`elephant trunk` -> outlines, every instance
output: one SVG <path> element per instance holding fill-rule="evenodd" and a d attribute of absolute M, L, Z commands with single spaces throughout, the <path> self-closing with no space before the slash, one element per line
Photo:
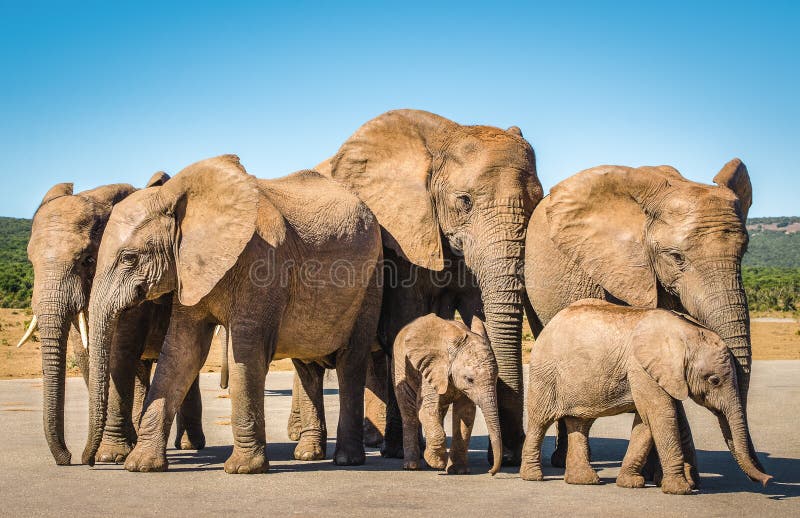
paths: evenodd
<path fill-rule="evenodd" d="M 729 448 L 739 466 L 752 481 L 760 482 L 764 487 L 772 477 L 764 473 L 755 455 L 750 449 L 752 443 L 751 440 L 742 406 L 738 402 L 733 407 L 718 415 L 722 431 Z"/>
<path fill-rule="evenodd" d="M 90 300 L 89 353 L 89 431 L 86 444 L 82 458 L 83 463 L 93 466 L 96 452 L 99 448 L 103 434 L 108 404 L 110 350 L 114 332 L 119 315 L 119 311 L 110 311 L 102 291 L 95 283 Z M 107 294 L 114 291 L 106 290 Z"/>
<path fill-rule="evenodd" d="M 43 388 L 43 426 L 46 440 L 57 465 L 69 465 L 71 461 L 71 454 L 65 443 L 64 436 L 64 417 L 67 339 L 70 322 L 66 305 L 62 300 L 43 300 L 36 305 L 39 331 L 41 341 Z"/>
<path fill-rule="evenodd" d="M 505 209 L 493 218 L 487 232 L 486 245 L 475 251 L 476 261 L 472 261 L 468 252 L 465 257 L 467 264 L 477 277 L 483 300 L 486 331 L 498 365 L 498 398 L 502 435 L 508 448 L 513 451 L 505 452 L 516 458 L 524 436 L 522 425 L 523 405 L 523 385 L 521 339 L 522 329 L 524 284 L 522 272 L 524 252 L 525 213 L 521 203 L 507 203 Z M 508 462 L 515 462 L 509 457 Z"/>
<path fill-rule="evenodd" d="M 476 402 L 483 414 L 486 424 L 490 442 L 493 452 L 499 452 L 493 456 L 493 464 L 489 472 L 493 476 L 499 471 L 502 464 L 502 455 L 498 454 L 502 451 L 502 439 L 499 415 L 498 413 L 496 392 L 495 390 L 487 391 L 490 395 L 479 398 Z"/>

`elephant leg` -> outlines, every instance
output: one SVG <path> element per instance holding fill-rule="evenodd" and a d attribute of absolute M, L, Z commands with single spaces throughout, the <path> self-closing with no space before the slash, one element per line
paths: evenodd
<path fill-rule="evenodd" d="M 452 427 L 452 439 L 446 471 L 449 474 L 470 474 L 468 459 L 468 449 L 476 413 L 476 405 L 467 396 L 463 396 L 456 399 L 453 404 Z"/>
<path fill-rule="evenodd" d="M 245 331 L 239 337 L 235 326 L 229 326 L 229 330 L 233 353 L 234 362 L 230 369 L 230 393 L 232 410 L 231 419 L 234 441 L 233 452 L 224 465 L 224 470 L 230 474 L 245 474 L 264 473 L 270 468 L 266 453 L 266 444 L 264 398 L 264 385 L 270 359 L 267 355 L 264 344 L 252 339 L 253 333 Z"/>
<path fill-rule="evenodd" d="M 541 454 L 542 444 L 547 430 L 552 423 L 548 421 L 543 422 L 530 414 L 528 421 L 527 435 L 523 446 L 521 466 L 520 467 L 520 476 L 523 480 L 530 481 L 540 481 L 544 480 L 541 464 Z"/>
<path fill-rule="evenodd" d="M 293 399 L 298 400 L 298 413 L 301 420 L 299 441 L 294 452 L 294 459 L 307 461 L 324 459 L 326 454 L 327 432 L 324 412 L 323 395 L 323 381 L 325 370 L 321 365 L 314 363 L 307 363 L 297 360 L 292 360 L 296 371 L 294 380 L 300 380 L 297 384 L 297 390 L 293 392 Z"/>
<path fill-rule="evenodd" d="M 686 478 L 690 485 L 694 489 L 699 489 L 700 485 L 700 477 L 696 454 L 696 449 L 694 444 L 690 426 L 682 402 L 676 400 L 676 407 L 681 441 L 681 445 L 684 461 L 684 470 Z"/>
<path fill-rule="evenodd" d="M 644 423 L 648 426 L 661 462 L 663 477 L 661 481 L 662 492 L 669 494 L 690 494 L 692 489 L 685 475 L 685 467 L 677 411 L 673 399 L 659 388 L 658 392 L 654 390 L 647 395 L 649 401 L 643 405 L 637 402 L 637 407 Z M 649 379 L 647 383 L 655 383 Z M 633 399 L 637 399 L 636 393 Z"/>
<path fill-rule="evenodd" d="M 141 360 L 137 365 L 134 389 L 134 396 L 132 410 L 133 425 L 137 435 L 138 436 L 143 407 L 149 390 L 153 360 Z"/>
<path fill-rule="evenodd" d="M 617 486 L 629 488 L 641 488 L 645 486 L 645 480 L 641 473 L 649 453 L 653 448 L 653 439 L 649 428 L 642 420 L 638 412 L 636 412 L 634 417 L 629 445 L 622 463 L 621 469 L 616 481 Z"/>
<path fill-rule="evenodd" d="M 386 391 L 387 398 L 386 405 L 386 425 L 384 435 L 384 442 L 381 451 L 381 455 L 386 458 L 404 458 L 403 449 L 403 428 L 402 419 L 395 394 L 393 388 Z M 390 382 L 387 375 L 387 382 Z"/>
<path fill-rule="evenodd" d="M 295 373 L 293 377 L 293 381 L 291 407 L 287 425 L 287 432 L 288 438 L 292 441 L 299 441 L 302 429 L 302 426 L 300 414 L 300 399 L 298 395 L 302 388 L 299 376 Z"/>
<path fill-rule="evenodd" d="M 550 462 L 552 467 L 564 468 L 566 467 L 567 447 L 568 443 L 567 436 L 567 429 L 564 418 L 557 420 L 556 448 L 551 457 Z"/>
<path fill-rule="evenodd" d="M 420 469 L 420 445 L 418 439 L 418 431 L 420 427 L 419 414 L 418 414 L 421 402 L 418 396 L 419 387 L 414 385 L 407 380 L 402 380 L 393 388 L 397 396 L 397 400 L 403 423 L 403 448 L 404 458 L 403 469 L 408 470 L 416 470 Z"/>
<path fill-rule="evenodd" d="M 368 364 L 366 380 L 365 401 L 364 440 L 365 447 L 380 447 L 384 440 L 383 433 L 386 427 L 386 405 L 387 397 L 388 359 L 387 355 L 380 349 L 371 353 L 368 359 Z"/>
<path fill-rule="evenodd" d="M 175 448 L 182 450 L 202 450 L 205 446 L 205 437 L 202 426 L 202 403 L 198 375 L 193 382 L 182 403 L 179 411 L 177 415 L 176 425 L 177 429 L 175 441 Z"/>
<path fill-rule="evenodd" d="M 334 459 L 336 465 L 362 465 L 365 461 L 365 454 L 363 438 L 364 404 L 364 397 L 366 378 L 367 360 L 374 335 L 377 318 L 367 318 L 362 315 L 356 323 L 348 345 L 337 353 L 336 369 L 339 386 L 340 410 Z"/>
<path fill-rule="evenodd" d="M 583 419 L 570 416 L 564 419 L 567 428 L 568 440 L 568 449 L 566 462 L 565 481 L 570 484 L 599 484 L 599 478 L 597 474 L 591 467 L 590 463 L 588 441 L 590 428 L 595 419 Z"/>
<path fill-rule="evenodd" d="M 426 447 L 424 453 L 424 458 L 427 464 L 433 469 L 442 470 L 446 469 L 447 463 L 446 433 L 442 424 L 447 411 L 448 405 L 441 401 L 439 394 L 423 380 L 421 402 L 419 410 L 419 417 L 426 439 Z"/>
<path fill-rule="evenodd" d="M 190 308 L 173 312 L 167 337 L 162 348 L 154 377 L 144 407 L 140 425 L 138 442 L 126 460 L 125 467 L 130 472 L 165 471 L 168 466 L 166 455 L 166 445 L 170 429 L 175 416 L 207 356 L 213 335 L 213 325 L 203 320 L 198 320 L 186 315 Z"/>

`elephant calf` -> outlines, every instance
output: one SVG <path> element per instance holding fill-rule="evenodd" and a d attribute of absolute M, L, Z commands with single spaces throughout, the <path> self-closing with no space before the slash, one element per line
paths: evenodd
<path fill-rule="evenodd" d="M 546 430 L 556 419 L 565 418 L 568 434 L 565 482 L 576 484 L 598 484 L 599 478 L 589 464 L 588 439 L 589 429 L 596 418 L 636 410 L 628 449 L 616 484 L 625 487 L 644 487 L 644 478 L 639 473 L 654 442 L 662 463 L 662 491 L 671 494 L 687 494 L 692 491 L 691 468 L 685 461 L 685 445 L 678 430 L 676 401 L 690 397 L 716 414 L 727 443 L 740 467 L 753 480 L 766 484 L 771 477 L 759 471 L 748 449 L 750 437 L 739 394 L 737 379 L 730 352 L 717 334 L 667 310 L 625 307 L 594 299 L 584 299 L 570 305 L 549 322 L 538 339 L 530 360 L 528 399 L 528 434 L 524 444 L 521 477 L 526 480 L 542 480 L 541 445 Z"/>
<path fill-rule="evenodd" d="M 497 405 L 497 364 L 482 322 L 475 316 L 472 321 L 472 331 L 460 322 L 442 319 L 433 313 L 416 319 L 401 330 L 394 343 L 394 385 L 403 425 L 404 469 L 419 470 L 419 453 L 418 430 L 421 422 L 427 441 L 424 457 L 429 466 L 436 469 L 445 469 L 448 474 L 469 474 L 467 458 L 468 447 L 474 421 L 476 404 L 481 408 L 485 418 L 493 451 L 500 452 L 502 444 Z M 443 426 L 444 417 L 451 402 L 453 406 L 453 436 L 449 458 L 446 449 L 446 436 Z M 493 465 L 489 472 L 493 475 L 501 468 L 502 455 L 495 455 Z"/>

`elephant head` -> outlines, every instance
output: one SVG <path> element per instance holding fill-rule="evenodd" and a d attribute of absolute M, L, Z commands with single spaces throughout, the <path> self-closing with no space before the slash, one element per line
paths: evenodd
<path fill-rule="evenodd" d="M 258 234 L 273 245 L 284 235 L 283 219 L 275 216 L 277 210 L 259 198 L 258 181 L 244 170 L 236 156 L 225 155 L 198 162 L 184 169 L 165 185 L 136 192 L 115 207 L 108 221 L 99 250 L 89 306 L 90 406 L 89 436 L 83 456 L 83 463 L 92 465 L 101 440 L 107 408 L 110 348 L 115 327 L 121 312 L 148 300 L 153 300 L 174 292 L 182 306 L 194 306 L 210 292 L 238 260 L 239 256 L 255 234 L 258 220 Z"/>
<path fill-rule="evenodd" d="M 715 186 L 688 181 L 669 166 L 632 168 L 617 166 L 602 166 L 581 172 L 556 185 L 552 190 L 546 212 L 550 223 L 550 236 L 556 247 L 613 297 L 627 304 L 647 307 L 664 306 L 684 311 L 721 336 L 735 357 L 742 402 L 745 406 L 750 374 L 751 352 L 748 308 L 741 277 L 741 262 L 748 240 L 745 222 L 753 194 L 746 166 L 736 158 L 726 164 L 714 178 Z"/>
<path fill-rule="evenodd" d="M 752 448 L 752 443 L 742 402 L 740 396 L 736 371 L 730 352 L 721 338 L 714 332 L 668 312 L 657 312 L 639 323 L 632 336 L 633 356 L 644 369 L 669 395 L 678 400 L 684 400 L 690 396 L 696 403 L 709 409 L 717 416 L 723 435 L 730 450 L 738 464 L 751 480 L 766 484 L 771 477 L 763 472 Z"/>
<path fill-rule="evenodd" d="M 67 338 L 71 324 L 79 329 L 84 347 L 88 340 L 86 312 L 100 240 L 113 206 L 136 190 L 129 184 L 113 184 L 74 194 L 71 182 L 54 185 L 45 195 L 33 218 L 31 236 L 28 246 L 28 255 L 34 270 L 34 281 L 32 301 L 33 319 L 19 346 L 26 341 L 37 327 L 42 341 L 43 401 L 43 422 L 46 440 L 57 465 L 68 465 L 72 459 L 64 441 L 64 389 L 66 370 Z M 149 184 L 162 184 L 168 177 L 163 173 L 155 173 Z"/>
<path fill-rule="evenodd" d="M 477 317 L 473 318 L 471 330 L 459 322 L 443 320 L 433 314 L 418 318 L 420 325 L 415 327 L 415 334 L 421 332 L 420 336 L 407 336 L 405 343 L 408 361 L 440 395 L 447 393 L 451 386 L 468 397 L 481 409 L 485 419 L 493 451 L 502 451 L 502 442 L 498 410 L 497 391 L 498 369 L 494 354 L 488 340 L 483 323 Z M 489 472 L 493 475 L 499 471 L 502 461 L 502 455 L 494 455 L 493 465 Z"/>
<path fill-rule="evenodd" d="M 542 196 L 542 189 L 536 174 L 534 151 L 516 126 L 507 130 L 486 126 L 464 126 L 425 111 L 398 110 L 386 113 L 366 123 L 346 141 L 335 156 L 318 166 L 318 170 L 351 187 L 376 216 L 381 226 L 384 246 L 416 266 L 436 271 L 446 268 L 445 246 L 463 256 L 465 264 L 476 275 L 482 294 L 488 336 L 498 361 L 501 412 L 508 413 L 502 424 L 521 437 L 522 402 L 521 331 L 524 283 L 523 279 L 524 239 L 528 219 Z"/>

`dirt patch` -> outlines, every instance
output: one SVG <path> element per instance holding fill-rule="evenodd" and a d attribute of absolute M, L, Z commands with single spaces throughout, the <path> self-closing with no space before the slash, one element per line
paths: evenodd
<path fill-rule="evenodd" d="M 0 379 L 41 377 L 41 362 L 40 343 L 35 333 L 34 339 L 18 350 L 15 345 L 24 332 L 26 323 L 31 319 L 30 311 L 0 308 Z M 753 321 L 751 327 L 754 359 L 800 359 L 800 323 L 788 321 L 776 322 L 765 322 Z M 215 338 L 202 372 L 219 372 L 221 368 L 222 352 L 221 334 Z M 527 364 L 534 337 L 525 323 L 523 342 L 523 363 Z M 271 363 L 270 371 L 285 371 L 292 370 L 291 360 L 285 359 Z M 72 343 L 68 347 L 68 376 L 80 376 L 80 372 L 72 358 Z M 762 317 L 785 318 L 793 315 L 776 313 L 754 313 L 753 317 Z"/>

